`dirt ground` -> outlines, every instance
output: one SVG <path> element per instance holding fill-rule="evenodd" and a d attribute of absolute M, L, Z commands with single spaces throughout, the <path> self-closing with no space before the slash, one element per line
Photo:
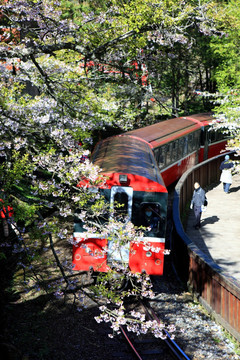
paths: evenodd
<path fill-rule="evenodd" d="M 107 332 L 111 334 L 111 330 L 106 325 L 97 323 L 93 316 L 99 315 L 98 305 L 84 295 L 81 299 L 81 306 L 75 302 L 72 294 L 68 294 L 65 298 L 57 299 L 53 294 L 53 288 L 51 284 L 54 283 L 59 285 L 61 277 L 59 271 L 56 271 L 55 260 L 49 245 L 46 245 L 43 251 L 36 258 L 34 268 L 40 279 L 44 278 L 44 281 L 50 289 L 48 294 L 34 286 L 35 281 L 33 273 L 29 270 L 25 270 L 25 275 L 22 270 L 18 270 L 14 275 L 11 285 L 11 293 L 8 301 L 4 308 L 4 314 L 2 320 L 3 329 L 0 339 L 0 347 L 1 359 L 6 360 L 48 360 L 52 359 L 65 360 L 71 360 L 75 359 L 82 360 L 112 359 L 111 355 L 112 351 L 111 347 L 116 345 L 115 340 L 108 339 Z M 71 264 L 71 251 L 72 247 L 65 240 L 55 241 L 55 249 L 58 255 L 61 260 L 66 260 Z M 81 283 L 84 279 L 84 284 L 88 284 L 88 279 L 85 274 L 80 273 L 75 275 Z M 28 282 L 28 288 L 24 282 L 24 275 Z M 30 292 L 25 290 L 30 287 Z M 88 292 L 88 285 L 86 289 Z"/>
<path fill-rule="evenodd" d="M 5 335 L 13 348 L 15 354 L 14 357 L 7 357 L 4 359 L 14 359 L 35 360 L 42 359 L 46 360 L 55 359 L 73 360 L 74 359 L 89 360 L 102 359 L 104 354 L 104 359 L 111 359 L 111 349 L 108 347 L 104 348 L 107 339 L 106 332 L 106 326 L 103 330 L 103 325 L 96 322 L 94 316 L 98 315 L 98 310 L 96 306 L 79 312 L 70 304 L 61 304 L 59 301 L 51 300 L 45 296 L 41 296 L 34 300 L 9 305 L 7 318 L 8 326 Z"/>

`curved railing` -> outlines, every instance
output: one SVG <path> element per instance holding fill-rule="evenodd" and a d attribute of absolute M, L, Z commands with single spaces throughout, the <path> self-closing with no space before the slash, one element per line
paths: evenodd
<path fill-rule="evenodd" d="M 200 302 L 215 319 L 240 342 L 240 282 L 229 274 L 225 272 L 195 245 L 187 235 L 184 230 L 183 225 L 188 214 L 189 205 L 192 195 L 193 187 L 195 180 L 199 182 L 203 188 L 207 188 L 207 186 L 219 183 L 220 172 L 219 168 L 224 155 L 219 156 L 199 164 L 185 173 L 176 184 L 173 205 L 173 218 L 172 249 L 172 254 L 173 262 L 178 273 L 182 280 L 186 282 L 191 290 L 198 298 Z"/>

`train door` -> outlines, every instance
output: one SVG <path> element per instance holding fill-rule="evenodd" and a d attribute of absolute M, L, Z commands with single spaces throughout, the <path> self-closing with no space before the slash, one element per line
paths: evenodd
<path fill-rule="evenodd" d="M 112 208 L 113 212 L 112 218 L 122 221 L 130 221 L 132 217 L 133 190 L 134 189 L 130 187 L 118 186 L 114 186 L 111 188 L 110 203 Z M 112 263 L 114 261 L 118 262 L 122 262 L 129 263 L 129 254 L 130 244 L 126 244 L 120 248 L 115 249 L 115 244 L 114 240 L 108 239 L 108 262 Z"/>
<path fill-rule="evenodd" d="M 110 199 L 110 204 L 114 210 L 115 215 L 121 215 L 125 217 L 129 220 L 131 220 L 132 216 L 132 212 L 133 192 L 133 188 L 129 187 L 119 186 L 112 186 L 111 190 Z"/>

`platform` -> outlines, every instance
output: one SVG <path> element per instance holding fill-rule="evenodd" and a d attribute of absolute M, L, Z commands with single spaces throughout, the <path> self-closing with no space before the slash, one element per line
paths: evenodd
<path fill-rule="evenodd" d="M 226 272 L 240 281 L 240 175 L 233 175 L 233 182 L 231 186 L 229 194 L 224 193 L 222 183 L 207 191 L 206 194 L 208 201 L 207 211 L 202 214 L 201 227 L 198 231 L 193 227 L 194 219 L 194 215 L 192 210 L 190 210 L 186 228 L 186 232 L 188 236 L 195 244 L 201 250 Z"/>

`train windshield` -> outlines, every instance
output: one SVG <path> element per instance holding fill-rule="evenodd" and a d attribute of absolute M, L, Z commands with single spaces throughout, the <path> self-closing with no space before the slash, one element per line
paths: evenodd
<path fill-rule="evenodd" d="M 141 225 L 145 227 L 146 227 L 145 235 L 147 236 L 154 237 L 160 237 L 164 236 L 165 222 L 161 215 L 161 208 L 159 203 L 142 203 L 140 209 L 140 217 Z"/>

